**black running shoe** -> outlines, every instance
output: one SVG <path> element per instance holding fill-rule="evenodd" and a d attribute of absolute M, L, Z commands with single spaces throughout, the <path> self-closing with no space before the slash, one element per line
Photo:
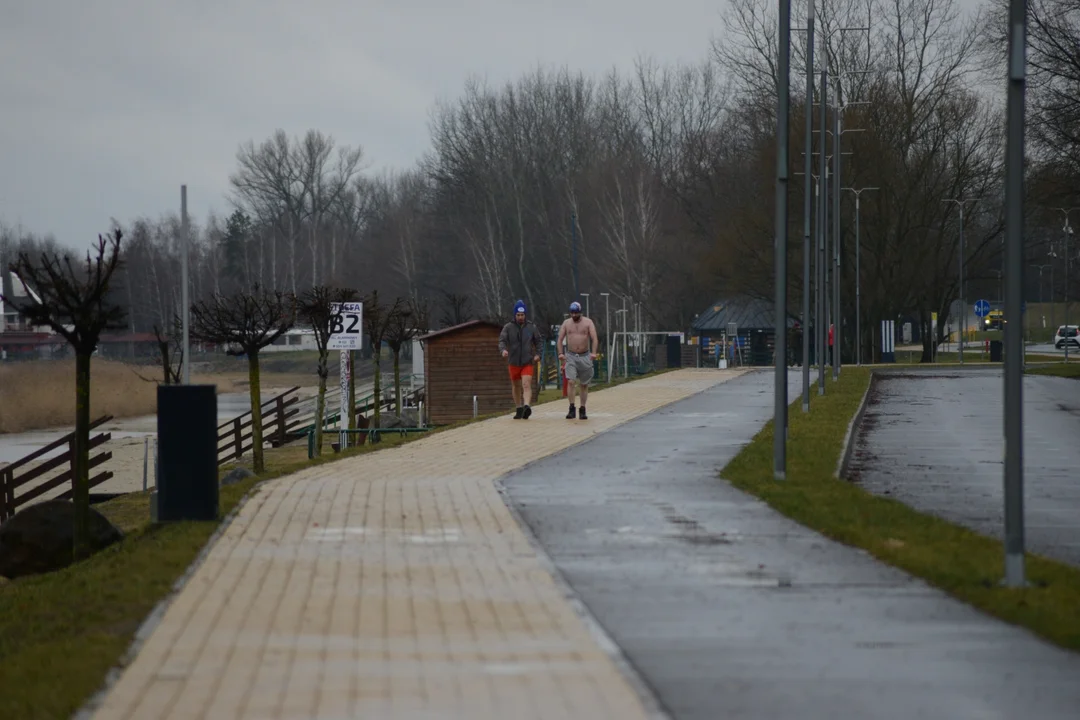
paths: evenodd
<path fill-rule="evenodd" d="M 581 406 L 578 413 L 578 418 L 583 420 L 587 419 L 586 409 L 585 406 Z"/>
<path fill-rule="evenodd" d="M 566 416 L 566 419 L 576 419 L 576 411 L 575 406 L 571 404 L 569 407 L 569 410 Z"/>
<path fill-rule="evenodd" d="M 516 408 L 515 416 L 514 414 L 513 419 L 523 419 L 524 415 L 524 408 L 520 406 Z"/>
<path fill-rule="evenodd" d="M 522 417 L 523 419 L 527 419 L 531 416 L 532 412 L 530 405 L 525 405 Z"/>

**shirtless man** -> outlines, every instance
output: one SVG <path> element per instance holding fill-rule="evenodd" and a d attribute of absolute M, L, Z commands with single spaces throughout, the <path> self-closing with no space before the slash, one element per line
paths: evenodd
<path fill-rule="evenodd" d="M 570 304 L 570 318 L 564 321 L 560 328 L 556 346 L 559 352 L 559 359 L 564 362 L 565 376 L 569 382 L 569 410 L 566 419 L 587 419 L 586 406 L 588 391 L 588 385 L 593 376 L 593 362 L 596 358 L 599 343 L 595 326 L 591 319 L 583 317 L 580 303 L 575 301 Z M 580 410 L 575 408 L 575 399 L 579 386 L 581 398 Z M 564 351 L 564 339 L 566 346 Z"/>

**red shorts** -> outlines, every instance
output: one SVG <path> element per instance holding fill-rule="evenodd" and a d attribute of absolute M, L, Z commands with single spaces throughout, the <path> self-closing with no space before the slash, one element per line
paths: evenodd
<path fill-rule="evenodd" d="M 509 372 L 511 380 L 514 381 L 520 380 L 524 376 L 533 377 L 533 364 L 521 366 L 509 365 Z"/>

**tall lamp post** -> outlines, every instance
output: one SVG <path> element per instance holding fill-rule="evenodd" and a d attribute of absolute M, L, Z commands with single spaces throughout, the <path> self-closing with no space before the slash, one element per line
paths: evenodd
<path fill-rule="evenodd" d="M 626 323 L 627 313 L 627 309 L 625 308 L 615 310 L 616 315 L 622 315 L 622 329 L 624 350 L 623 355 L 624 378 L 628 376 L 627 347 L 627 339 L 626 335 L 627 329 Z"/>
<path fill-rule="evenodd" d="M 1009 0 L 1007 94 L 1007 115 L 1005 157 L 1005 239 L 1006 249 L 1004 264 L 1006 273 L 1004 418 L 1005 440 L 1004 465 L 1004 547 L 1005 585 L 1014 588 L 1026 585 L 1023 497 L 1023 372 L 1024 352 L 1022 332 L 1024 243 L 1023 238 L 1024 198 L 1026 56 L 1027 0 Z"/>
<path fill-rule="evenodd" d="M 182 247 L 181 264 L 182 342 L 181 361 L 183 365 L 182 377 L 184 385 L 190 385 L 191 381 L 190 370 L 191 366 L 190 345 L 190 311 L 189 288 L 189 259 L 190 243 L 187 207 L 187 185 L 181 185 L 181 227 Z"/>
<path fill-rule="evenodd" d="M 852 192 L 855 196 L 856 218 L 855 230 L 856 264 L 855 272 L 856 276 L 856 352 L 857 366 L 861 366 L 861 284 L 860 217 L 860 196 L 863 191 L 877 191 L 879 187 L 868 187 L 858 188 L 846 187 L 842 189 Z"/>
<path fill-rule="evenodd" d="M 1064 216 L 1064 225 L 1063 229 L 1064 237 L 1064 261 L 1065 265 L 1064 269 L 1065 277 L 1064 298 L 1065 306 L 1064 311 L 1065 315 L 1064 320 L 1064 324 L 1066 328 L 1066 333 L 1069 326 L 1069 285 L 1070 239 L 1073 234 L 1073 230 L 1069 221 L 1069 216 L 1071 212 L 1080 208 L 1072 207 L 1074 208 L 1057 208 Z M 1067 341 L 1064 346 L 1065 362 L 1069 362 L 1069 345 Z"/>
<path fill-rule="evenodd" d="M 788 199 L 789 161 L 790 72 L 789 68 L 791 27 L 790 22 L 791 0 L 779 0 L 778 89 L 776 137 L 777 149 L 774 259 L 775 273 L 774 400 L 774 478 L 784 480 L 786 473 L 787 405 L 787 305 Z"/>
<path fill-rule="evenodd" d="M 811 234 L 812 204 L 812 194 L 817 192 L 816 184 L 812 191 L 810 182 L 813 164 L 812 148 L 813 144 L 813 116 L 812 109 L 814 89 L 814 48 L 815 0 L 807 0 L 807 32 L 805 77 L 806 89 L 804 173 L 806 180 L 804 191 L 804 208 L 802 342 L 802 412 L 808 412 L 810 404 L 810 371 L 811 285 L 812 241 Z"/>
<path fill-rule="evenodd" d="M 959 362 L 962 366 L 964 360 L 964 336 L 966 328 L 966 312 L 967 306 L 964 297 L 964 237 L 963 233 L 964 225 L 964 203 L 978 199 L 960 199 L 948 198 L 941 201 L 945 203 L 955 203 L 959 209 L 959 278 L 959 297 L 961 317 L 959 319 L 958 346 Z"/>
<path fill-rule="evenodd" d="M 610 318 L 609 305 L 609 292 L 603 292 L 599 295 L 604 298 L 605 304 L 605 322 L 604 326 L 605 348 L 605 360 L 609 368 L 609 380 L 610 378 L 610 364 L 611 360 L 610 353 L 610 349 L 611 345 L 610 340 L 610 327 L 609 322 Z"/>

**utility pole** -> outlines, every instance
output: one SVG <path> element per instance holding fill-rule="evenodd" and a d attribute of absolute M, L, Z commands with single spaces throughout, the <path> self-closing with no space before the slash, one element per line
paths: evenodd
<path fill-rule="evenodd" d="M 1069 282 L 1070 238 L 1073 233 L 1072 227 L 1068 224 L 1068 217 L 1066 216 L 1064 248 L 1065 277 L 1064 280 L 1064 323 L 1066 330 L 1066 341 L 1064 344 L 1064 359 L 1067 364 L 1069 361 L 1069 345 L 1068 341 L 1069 325 Z"/>
<path fill-rule="evenodd" d="M 833 147 L 834 179 L 835 187 L 833 191 L 833 249 L 834 257 L 833 280 L 833 298 L 834 342 L 832 362 L 833 381 L 838 380 L 841 364 L 841 340 L 842 328 L 840 263 L 841 253 L 840 200 L 841 164 L 841 132 L 843 105 L 841 94 L 840 77 L 835 77 L 835 98 Z"/>
<path fill-rule="evenodd" d="M 834 182 L 835 186 L 833 195 L 834 211 L 834 239 L 833 243 L 834 255 L 833 301 L 835 324 L 834 337 L 833 378 L 837 381 L 842 365 L 842 343 L 843 327 L 841 271 L 842 249 L 840 199 L 841 175 L 841 156 L 849 153 L 842 152 L 842 137 L 845 132 L 863 132 L 862 128 L 842 129 L 844 111 L 851 105 L 869 104 L 865 102 L 844 102 L 841 79 L 844 75 L 859 74 L 865 71 L 850 71 L 835 75 L 835 102 L 833 141 Z M 843 28 L 840 30 L 869 30 L 868 26 L 858 28 Z"/>
<path fill-rule="evenodd" d="M 949 198 L 941 201 L 955 203 L 959 209 L 959 291 L 960 311 L 958 340 L 959 364 L 964 364 L 964 336 L 966 329 L 966 312 L 967 306 L 964 294 L 964 204 L 969 201 L 977 201 L 978 198 L 957 199 Z M 936 343 L 936 338 L 932 338 L 932 343 Z"/>
<path fill-rule="evenodd" d="M 813 142 L 813 88 L 815 0 L 807 0 L 807 34 L 805 78 L 806 82 L 804 175 L 806 179 L 804 194 L 803 282 L 802 335 L 802 408 L 804 413 L 809 412 L 810 402 L 810 372 L 811 284 L 811 258 L 812 254 L 811 235 L 812 201 L 811 180 L 813 164 L 812 150 Z"/>
<path fill-rule="evenodd" d="M 190 250 L 189 227 L 187 209 L 187 185 L 181 185 L 181 259 L 182 349 L 181 357 L 183 369 L 182 373 L 183 385 L 191 385 L 190 374 L 191 363 L 190 346 L 190 309 L 189 286 L 189 256 Z"/>
<path fill-rule="evenodd" d="M 1006 273 L 1004 417 L 1005 433 L 1004 481 L 1005 529 L 1005 585 L 1015 588 L 1025 585 L 1025 558 L 1023 492 L 1023 371 L 1024 353 L 1022 327 L 1024 246 L 1023 237 L 1024 200 L 1025 85 L 1027 0 L 1010 0 L 1008 32 L 1008 72 L 1005 207 Z"/>
<path fill-rule="evenodd" d="M 627 311 L 626 306 L 626 297 L 624 294 L 623 299 L 623 308 L 621 311 L 623 314 L 623 324 L 624 346 L 623 362 L 624 366 L 624 378 L 628 377 L 628 342 L 626 334 L 627 330 L 627 320 L 626 315 Z"/>
<path fill-rule="evenodd" d="M 571 211 L 572 252 L 572 265 L 574 289 L 575 296 L 579 294 L 578 256 L 578 245 L 577 220 L 576 211 Z"/>
<path fill-rule="evenodd" d="M 777 124 L 777 164 L 774 261 L 775 269 L 775 308 L 774 355 L 774 478 L 784 480 L 786 473 L 787 405 L 787 266 L 788 236 L 787 217 L 789 166 L 790 72 L 790 22 L 791 0 L 779 0 L 778 89 Z"/>
<path fill-rule="evenodd" d="M 855 269 L 856 279 L 856 366 L 861 366 L 861 353 L 862 349 L 861 336 L 861 263 L 860 218 L 860 197 L 862 191 L 877 191 L 879 187 L 868 187 L 858 188 L 847 187 L 842 189 L 852 192 L 855 196 L 856 218 L 856 232 L 855 236 L 856 256 L 856 265 Z"/>
<path fill-rule="evenodd" d="M 1064 323 L 1067 334 L 1069 326 L 1069 277 L 1070 269 L 1069 265 L 1070 257 L 1070 237 L 1074 233 L 1069 221 L 1069 216 L 1072 211 L 1080 209 L 1080 208 L 1057 208 L 1064 216 L 1064 225 L 1063 229 L 1064 237 L 1064 260 L 1065 264 L 1064 271 L 1065 275 L 1064 300 L 1065 304 L 1064 313 Z M 1066 336 L 1066 341 L 1064 345 L 1064 354 L 1065 362 L 1069 363 L 1069 351 L 1068 336 Z M 1053 303 L 1053 292 L 1051 292 L 1051 303 Z"/>
<path fill-rule="evenodd" d="M 819 145 L 819 184 L 818 263 L 817 269 L 818 281 L 817 293 L 818 297 L 817 311 L 818 321 L 817 333 L 819 339 L 818 346 L 821 350 L 818 360 L 818 394 L 822 396 L 825 392 L 825 355 L 827 351 L 826 340 L 826 327 L 827 319 L 825 311 L 826 292 L 825 288 L 826 274 L 825 238 L 827 230 L 827 198 L 828 182 L 825 149 L 825 129 L 827 125 L 827 69 L 822 69 L 820 76 L 820 117 L 821 141 Z"/>
<path fill-rule="evenodd" d="M 605 347 L 605 361 L 609 368 L 609 380 L 610 378 L 610 364 L 611 360 L 610 353 L 610 349 L 611 345 L 610 340 L 610 328 L 609 321 L 610 317 L 609 306 L 609 292 L 603 292 L 599 294 L 604 298 L 605 304 L 605 323 L 604 327 Z"/>

